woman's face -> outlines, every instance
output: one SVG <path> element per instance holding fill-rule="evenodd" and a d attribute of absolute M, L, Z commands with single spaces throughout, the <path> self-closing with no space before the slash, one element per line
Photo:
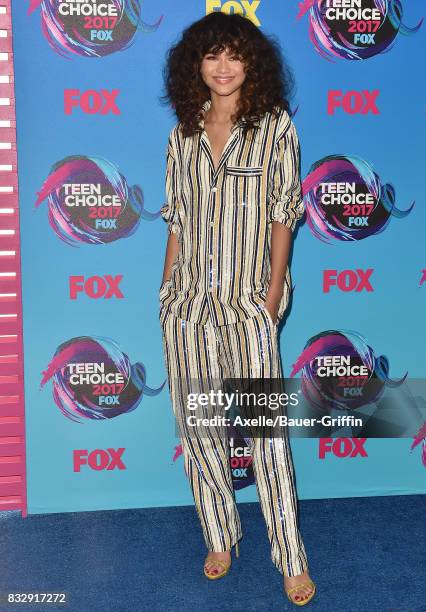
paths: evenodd
<path fill-rule="evenodd" d="M 246 77 L 243 63 L 226 49 L 217 55 L 207 53 L 203 58 L 200 68 L 200 73 L 205 84 L 218 95 L 229 95 L 241 87 Z"/>

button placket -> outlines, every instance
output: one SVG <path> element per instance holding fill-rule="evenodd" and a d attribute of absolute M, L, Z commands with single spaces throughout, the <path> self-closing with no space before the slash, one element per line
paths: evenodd
<path fill-rule="evenodd" d="M 210 190 L 208 198 L 208 204 L 207 227 L 208 235 L 207 293 L 211 293 L 214 287 L 220 285 L 220 281 L 217 277 L 218 271 L 214 266 L 213 247 L 213 237 L 215 202 L 215 197 L 218 190 L 216 182 L 220 176 L 225 170 L 227 160 L 236 146 L 240 135 L 239 124 L 232 127 L 231 132 L 222 152 L 217 168 L 214 168 L 211 146 L 207 133 L 204 128 L 204 120 L 201 120 L 200 124 L 203 129 L 200 138 L 200 144 L 202 148 L 207 156 L 211 172 L 211 181 Z"/>
<path fill-rule="evenodd" d="M 214 234 L 213 230 L 214 226 L 214 221 L 213 221 L 215 209 L 215 195 L 217 191 L 217 187 L 215 183 L 213 183 L 210 191 L 209 206 L 210 213 L 209 217 L 208 242 L 208 291 L 212 292 L 214 285 L 214 273 L 213 250 L 213 240 Z"/>

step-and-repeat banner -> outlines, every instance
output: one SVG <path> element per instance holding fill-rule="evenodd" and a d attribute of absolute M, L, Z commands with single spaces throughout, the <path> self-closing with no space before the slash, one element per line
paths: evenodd
<path fill-rule="evenodd" d="M 330 400 L 339 411 L 370 410 L 370 434 L 363 436 L 340 424 L 314 438 L 291 437 L 300 499 L 426 492 L 425 429 L 405 436 L 386 421 L 386 407 L 408 411 L 418 425 L 416 410 L 424 409 L 425 333 L 426 262 L 424 257 L 425 207 L 425 79 L 422 70 L 425 47 L 424 1 L 420 0 L 272 0 L 251 1 L 189 0 L 23 0 L 13 3 L 13 20 L 23 292 L 28 511 L 33 513 L 192 504 L 171 409 L 162 346 L 158 296 L 166 244 L 166 225 L 158 212 L 166 199 L 164 190 L 167 137 L 177 118 L 160 101 L 165 53 L 187 25 L 211 11 L 240 12 L 278 40 L 296 78 L 297 88 L 291 111 L 301 144 L 303 189 L 307 212 L 296 233 L 291 263 L 293 282 L 291 309 L 279 336 L 284 376 L 297 379 L 303 392 L 315 399 L 319 412 Z M 234 440 L 230 458 L 238 501 L 256 500 L 249 450 Z M 386 393 L 399 391 L 398 406 Z M 410 379 L 418 384 L 403 392 Z"/>

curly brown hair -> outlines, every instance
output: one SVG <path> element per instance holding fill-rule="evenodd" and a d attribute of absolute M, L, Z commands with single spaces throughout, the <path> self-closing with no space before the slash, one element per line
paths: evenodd
<path fill-rule="evenodd" d="M 243 62 L 246 75 L 238 102 L 236 112 L 231 118 L 234 123 L 241 119 L 243 130 L 247 131 L 253 129 L 266 112 L 278 113 L 277 107 L 289 111 L 289 99 L 292 94 L 294 79 L 288 64 L 284 61 L 279 43 L 276 39 L 263 33 L 247 18 L 237 13 L 229 14 L 216 11 L 208 14 L 185 29 L 179 41 L 170 47 L 166 55 L 166 62 L 163 72 L 166 94 L 160 97 L 160 101 L 172 106 L 181 125 L 184 136 L 190 136 L 201 130 L 199 123 L 202 117 L 202 107 L 205 101 L 210 99 L 210 90 L 201 77 L 200 68 L 203 57 L 208 53 L 218 54 L 226 49 Z"/>

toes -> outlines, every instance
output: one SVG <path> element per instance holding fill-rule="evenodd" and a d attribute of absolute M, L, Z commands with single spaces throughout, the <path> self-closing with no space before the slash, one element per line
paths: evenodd
<path fill-rule="evenodd" d="M 306 599 L 311 595 L 313 591 L 312 587 L 304 587 L 304 589 L 299 592 L 299 594 L 301 598 L 300 600 L 304 600 Z"/>
<path fill-rule="evenodd" d="M 294 600 L 297 601 L 303 601 L 308 597 L 303 594 L 297 594 L 294 596 Z"/>
<path fill-rule="evenodd" d="M 313 593 L 314 589 L 312 586 L 304 585 L 297 589 L 297 591 L 294 591 L 291 596 L 294 601 L 301 602 L 307 600 L 310 596 Z M 298 585 L 293 585 L 296 586 Z"/>
<path fill-rule="evenodd" d="M 206 563 L 204 567 L 209 574 L 213 574 L 215 575 L 219 573 L 219 571 L 218 567 L 215 563 L 214 560 L 211 560 Z"/>
<path fill-rule="evenodd" d="M 218 576 L 224 574 L 226 569 L 224 566 L 226 563 L 229 567 L 230 559 L 222 559 L 222 557 L 218 559 L 209 555 L 206 559 L 204 564 L 204 568 L 205 572 L 212 576 Z"/>

